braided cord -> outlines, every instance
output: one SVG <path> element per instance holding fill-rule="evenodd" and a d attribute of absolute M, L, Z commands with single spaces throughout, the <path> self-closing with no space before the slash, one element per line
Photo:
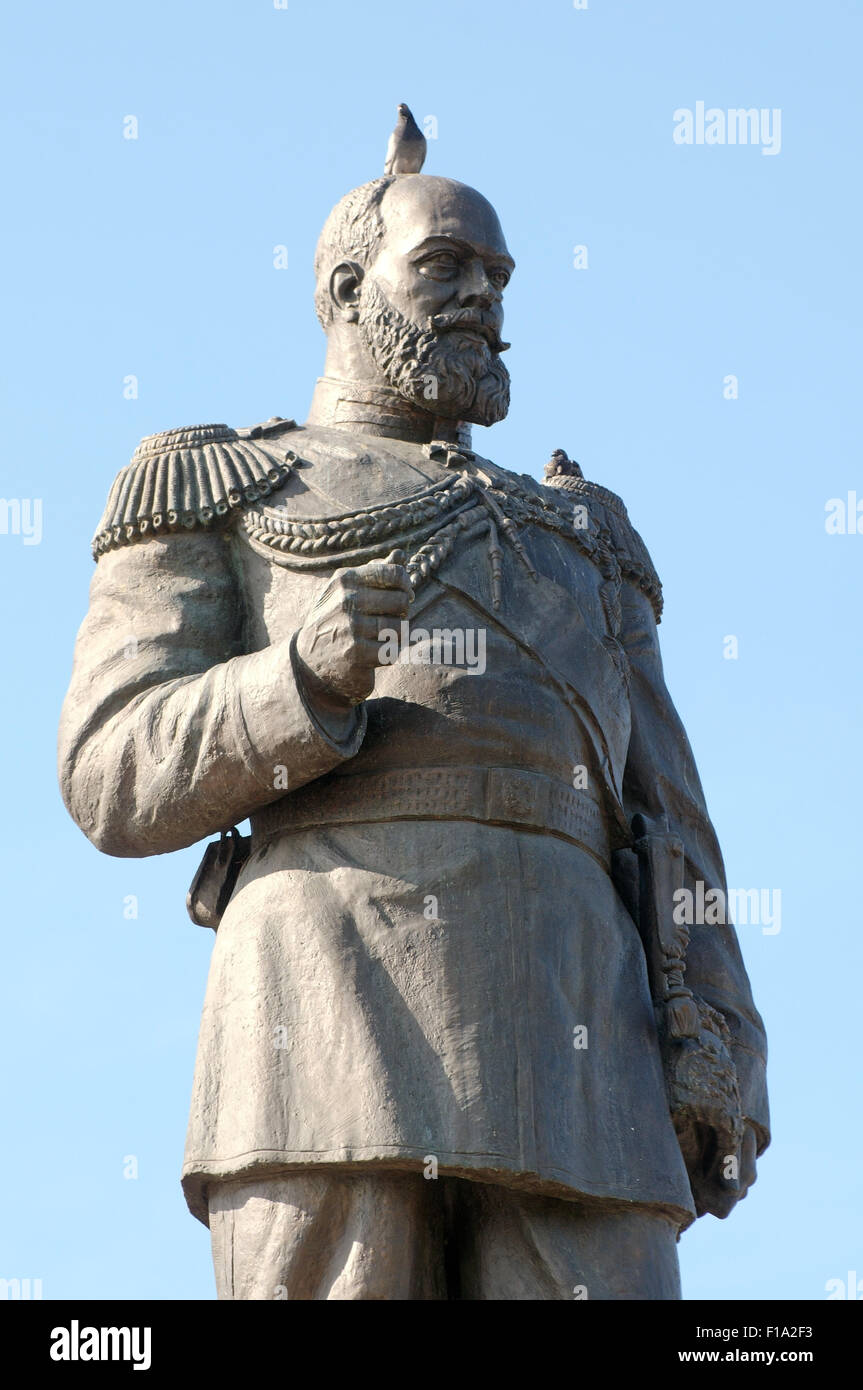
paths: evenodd
<path fill-rule="evenodd" d="M 609 535 L 590 512 L 588 527 L 576 526 L 573 512 L 509 479 L 506 488 L 485 484 L 464 469 L 403 500 L 381 507 L 369 507 L 330 518 L 290 518 L 281 507 L 246 508 L 242 518 L 246 534 L 254 549 L 281 566 L 302 571 L 328 567 L 335 561 L 343 565 L 378 558 L 395 548 L 412 551 L 406 565 L 415 590 L 441 567 L 460 537 L 466 541 L 486 532 L 490 538 L 489 561 L 491 565 L 495 607 L 499 607 L 502 552 L 497 538 L 499 529 L 531 574 L 534 570 L 519 539 L 518 529 L 534 523 L 575 543 L 601 573 L 600 596 L 609 637 L 615 644 L 621 626 L 620 599 L 621 571 Z"/>

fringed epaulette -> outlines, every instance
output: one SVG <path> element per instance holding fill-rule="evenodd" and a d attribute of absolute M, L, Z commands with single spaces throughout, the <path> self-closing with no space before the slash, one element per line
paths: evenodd
<path fill-rule="evenodd" d="M 269 495 L 287 480 L 296 462 L 297 455 L 285 445 L 283 434 L 297 427 L 294 421 L 275 417 L 265 424 L 236 430 L 219 423 L 171 430 L 143 438 L 128 465 L 119 473 L 113 485 L 92 548 L 95 559 L 110 549 L 171 532 L 215 527 L 246 506 Z"/>
<path fill-rule="evenodd" d="M 594 503 L 599 503 L 603 512 L 603 519 L 623 575 L 641 589 L 650 600 L 658 624 L 661 619 L 663 605 L 662 586 L 645 544 L 629 520 L 627 510 L 621 498 L 611 491 L 584 478 L 581 468 L 560 449 L 554 451 L 550 462 L 545 467 L 544 486 L 562 489 L 571 494 L 579 494 Z"/>

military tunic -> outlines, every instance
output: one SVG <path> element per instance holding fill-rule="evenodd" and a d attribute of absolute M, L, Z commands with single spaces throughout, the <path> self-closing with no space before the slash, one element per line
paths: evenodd
<path fill-rule="evenodd" d="M 442 1172 L 573 1198 L 660 1205 L 687 1225 L 695 1208 L 668 1109 L 643 947 L 610 868 L 636 811 L 664 818 L 685 845 L 687 886 L 725 887 L 723 864 L 686 736 L 664 684 L 657 634 L 659 581 L 619 499 L 591 483 L 565 493 L 468 455 L 322 428 L 290 429 L 277 423 L 269 431 L 156 437 L 118 480 L 96 542 L 100 554 L 61 728 L 61 782 L 68 807 L 91 841 L 110 854 L 139 856 L 174 851 L 251 816 L 253 849 L 217 933 L 203 1012 L 183 1174 L 189 1208 L 206 1223 L 208 1185 L 220 1179 L 273 1174 L 314 1164 L 420 1168 L 434 1157 Z M 399 546 L 409 553 L 417 591 L 410 629 L 482 635 L 484 661 L 473 664 L 416 659 L 379 667 L 372 697 L 355 709 L 326 708 L 308 686 L 292 643 L 328 575 Z M 686 983 L 725 1016 L 745 1113 L 766 1145 L 765 1040 L 732 927 L 694 927 Z"/>

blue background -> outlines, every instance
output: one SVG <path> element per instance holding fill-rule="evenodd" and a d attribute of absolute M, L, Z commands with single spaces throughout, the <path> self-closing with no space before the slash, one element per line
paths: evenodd
<path fill-rule="evenodd" d="M 518 269 L 506 296 L 513 394 L 510 418 L 475 442 L 504 467 L 539 475 L 553 447 L 564 446 L 591 477 L 622 494 L 664 580 L 667 612 L 661 630 L 669 685 L 692 741 L 733 886 L 782 889 L 781 932 L 741 925 L 742 947 L 770 1038 L 774 1138 L 756 1187 L 727 1223 L 704 1218 L 680 1243 L 686 1298 L 824 1298 L 826 1281 L 863 1267 L 860 1227 L 859 589 L 863 536 L 826 534 L 825 502 L 862 486 L 859 443 L 859 125 L 860 11 L 849 1 L 732 0 L 720 6 L 592 0 L 583 12 L 564 0 L 379 3 L 155 0 L 145 6 L 39 3 L 7 19 L 2 111 L 5 164 L 2 496 L 44 500 L 42 543 L 0 534 L 4 634 L 3 1043 L 0 1277 L 42 1278 L 44 1297 L 212 1298 L 208 1233 L 186 1213 L 178 1178 L 211 935 L 188 923 L 183 900 L 199 850 L 143 862 L 100 857 L 67 817 L 55 785 L 55 730 L 92 567 L 88 547 L 112 479 L 144 433 L 205 420 L 247 425 L 275 414 L 304 418 L 325 345 L 311 307 L 313 244 L 328 209 L 346 190 L 379 173 L 398 100 L 439 123 L 425 169 L 476 184 L 498 208 Z M 767 158 L 758 147 L 675 145 L 673 111 L 706 105 L 781 108 L 781 153 Z M 739 377 L 739 400 L 723 399 L 723 377 Z M 574 245 L 588 246 L 589 269 L 573 269 Z M 139 139 L 122 138 L 126 115 L 138 117 Z M 723 659 L 725 636 L 738 637 L 739 659 Z M 137 1156 L 138 1180 L 123 1178 L 125 1156 Z M 272 265 L 278 244 L 288 246 L 288 270 Z M 127 375 L 138 377 L 138 399 L 123 399 Z M 137 920 L 123 917 L 127 895 L 138 898 Z"/>

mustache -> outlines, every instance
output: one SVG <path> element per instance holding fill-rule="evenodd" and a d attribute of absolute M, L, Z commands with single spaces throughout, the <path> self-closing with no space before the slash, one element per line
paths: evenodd
<path fill-rule="evenodd" d="M 511 344 L 502 340 L 494 324 L 472 309 L 463 309 L 431 316 L 428 321 L 429 328 L 441 333 L 459 330 L 468 330 L 479 334 L 485 338 L 494 353 L 500 353 L 509 349 Z"/>

